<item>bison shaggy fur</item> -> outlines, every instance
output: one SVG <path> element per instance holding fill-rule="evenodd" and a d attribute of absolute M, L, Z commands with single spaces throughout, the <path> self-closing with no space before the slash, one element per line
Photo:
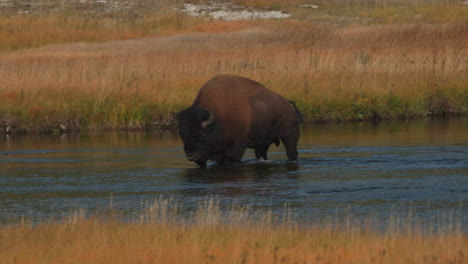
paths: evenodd
<path fill-rule="evenodd" d="M 300 122 L 300 114 L 295 105 L 280 95 L 266 88 L 257 82 L 247 78 L 231 75 L 220 75 L 211 79 L 202 86 L 193 104 L 176 115 L 180 136 L 183 142 L 185 152 L 187 159 L 196 163 L 201 167 L 205 167 L 208 160 L 213 160 L 220 164 L 240 162 L 246 148 L 253 148 L 257 158 L 267 159 L 267 152 L 270 145 L 274 143 L 278 146 L 281 140 L 286 149 L 287 156 L 290 161 L 297 161 L 297 143 L 299 138 Z"/>

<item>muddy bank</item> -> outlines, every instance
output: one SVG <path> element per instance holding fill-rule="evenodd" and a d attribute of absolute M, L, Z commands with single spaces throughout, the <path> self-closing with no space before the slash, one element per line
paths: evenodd
<path fill-rule="evenodd" d="M 11 120 L 4 118 L 0 118 L 0 135 L 24 135 L 31 134 L 46 135 L 50 134 L 85 133 L 95 131 L 149 131 L 172 130 L 177 129 L 177 124 L 174 117 L 175 113 L 169 116 L 159 116 L 146 122 L 138 122 L 118 125 L 118 126 L 106 124 L 87 124 L 77 119 L 58 119 L 50 118 L 44 121 L 38 122 L 22 122 L 18 120 Z M 388 118 L 376 116 L 370 116 L 366 118 L 359 118 L 347 120 L 333 119 L 315 119 L 305 118 L 303 125 L 307 126 L 316 124 L 353 122 L 376 123 L 385 121 L 398 120 L 402 121 L 405 120 L 421 120 L 425 119 L 430 120 L 436 119 L 439 120 L 457 118 L 465 118 L 468 116 L 464 113 L 452 113 L 448 114 L 430 114 L 423 116 L 402 116 L 394 118 Z"/>

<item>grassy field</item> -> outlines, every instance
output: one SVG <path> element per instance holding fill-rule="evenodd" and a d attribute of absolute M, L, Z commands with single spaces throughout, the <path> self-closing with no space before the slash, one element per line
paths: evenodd
<path fill-rule="evenodd" d="M 33 225 L 23 222 L 16 225 L 0 227 L 0 263 L 196 263 L 376 263 L 445 263 L 461 264 L 467 262 L 468 235 L 460 231 L 460 224 L 435 224 L 430 227 L 422 228 L 417 224 L 411 224 L 410 218 L 400 219 L 395 217 L 384 230 L 373 228 L 373 221 L 365 224 L 350 225 L 325 222 L 320 224 L 298 223 L 289 215 L 277 219 L 270 212 L 259 213 L 247 206 L 222 212 L 216 201 L 211 200 L 201 203 L 197 211 L 183 220 L 177 218 L 176 207 L 170 208 L 173 202 L 161 200 L 148 207 L 146 211 L 131 221 L 123 221 L 116 216 L 103 216 L 85 217 L 85 212 L 78 212 L 74 215 L 58 221 L 47 221 Z"/>
<path fill-rule="evenodd" d="M 191 104 L 200 86 L 216 74 L 237 74 L 252 78 L 296 102 L 308 122 L 323 121 L 348 121 L 410 118 L 443 115 L 466 114 L 468 110 L 468 6 L 455 1 L 382 0 L 314 1 L 318 8 L 300 7 L 313 2 L 304 0 L 285 1 L 271 0 L 237 0 L 236 4 L 263 10 L 279 10 L 292 15 L 287 19 L 268 20 L 218 21 L 205 17 L 191 17 L 176 10 L 183 5 L 183 1 L 142 1 L 133 3 L 114 1 L 110 7 L 103 4 L 85 5 L 75 2 L 51 1 L 49 5 L 23 7 L 15 5 L 4 7 L 0 19 L 0 132 L 51 132 L 63 130 L 108 129 L 148 129 L 172 125 L 174 113 Z"/>

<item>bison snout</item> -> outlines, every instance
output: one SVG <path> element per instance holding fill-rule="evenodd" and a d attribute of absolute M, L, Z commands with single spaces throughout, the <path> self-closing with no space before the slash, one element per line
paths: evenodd
<path fill-rule="evenodd" d="M 199 155 L 195 153 L 188 153 L 187 155 L 186 153 L 186 158 L 190 161 L 195 161 L 199 159 Z"/>

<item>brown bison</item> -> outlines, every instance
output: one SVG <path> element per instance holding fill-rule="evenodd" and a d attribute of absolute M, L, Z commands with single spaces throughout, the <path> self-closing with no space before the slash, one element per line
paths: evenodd
<path fill-rule="evenodd" d="M 270 145 L 274 142 L 278 147 L 280 139 L 285 147 L 289 161 L 297 161 L 297 144 L 299 136 L 300 114 L 294 103 L 287 100 L 279 94 L 269 90 L 257 82 L 243 77 L 230 75 L 220 75 L 213 78 L 202 86 L 192 106 L 176 114 L 180 136 L 183 142 L 185 152 L 187 159 L 196 163 L 201 167 L 205 167 L 207 160 L 212 160 L 222 164 L 240 162 L 246 148 L 253 148 L 257 158 L 267 159 L 267 152 Z"/>

